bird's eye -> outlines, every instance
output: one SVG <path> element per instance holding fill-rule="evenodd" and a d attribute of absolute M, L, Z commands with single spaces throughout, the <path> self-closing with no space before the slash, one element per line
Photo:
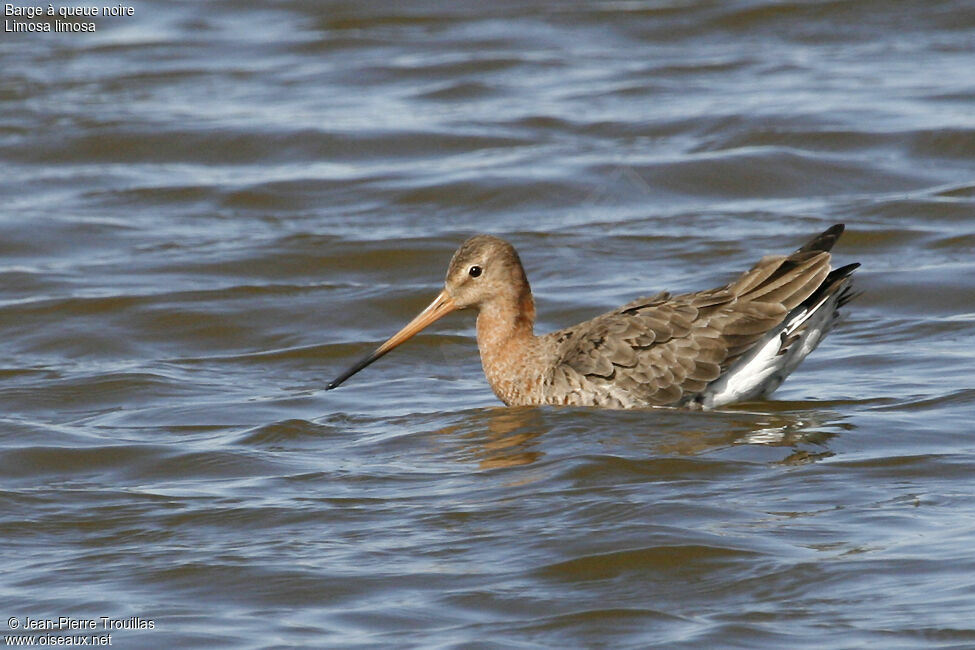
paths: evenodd
<path fill-rule="evenodd" d="M 474 265 L 469 268 L 469 275 L 475 278 L 479 277 L 482 273 L 482 269 L 479 265 Z"/>

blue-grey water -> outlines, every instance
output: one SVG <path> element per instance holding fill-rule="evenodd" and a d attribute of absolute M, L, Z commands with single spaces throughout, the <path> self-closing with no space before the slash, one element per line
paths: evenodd
<path fill-rule="evenodd" d="M 133 1 L 134 16 L 92 18 L 94 33 L 3 32 L 0 36 L 0 617 L 5 644 L 18 635 L 85 638 L 123 648 L 418 647 L 975 648 L 975 6 L 964 0 L 504 2 Z M 835 262 L 862 264 L 845 320 L 770 400 L 715 413 L 502 407 L 482 377 L 470 314 L 447 318 L 332 392 L 325 383 L 403 325 L 439 291 L 450 254 L 476 231 L 505 236 L 519 249 L 537 299 L 540 333 L 576 323 L 641 295 L 716 287 L 767 253 L 786 252 L 837 221 L 848 224 Z M 25 630 L 61 617 L 95 621 L 96 629 Z"/>

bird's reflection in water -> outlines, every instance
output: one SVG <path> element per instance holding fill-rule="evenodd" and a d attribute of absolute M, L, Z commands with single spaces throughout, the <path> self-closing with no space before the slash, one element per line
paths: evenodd
<path fill-rule="evenodd" d="M 797 448 L 779 463 L 788 464 L 814 461 L 833 455 L 825 446 L 836 433 L 829 430 L 836 427 L 836 416 L 827 411 L 818 411 L 810 409 L 786 410 L 785 403 L 760 402 L 743 408 L 692 414 L 684 424 L 668 427 L 668 433 L 655 446 L 656 452 L 666 454 L 695 455 L 718 449 L 736 445 L 759 445 L 775 447 Z M 798 449 L 799 445 L 819 447 L 817 451 L 811 452 L 806 449 Z"/>
<path fill-rule="evenodd" d="M 437 432 L 464 441 L 457 451 L 457 461 L 476 462 L 480 470 L 531 465 L 547 455 L 543 443 L 547 434 L 559 433 L 559 443 L 569 447 L 575 446 L 581 455 L 597 453 L 631 456 L 637 452 L 648 456 L 695 456 L 739 445 L 753 445 L 788 448 L 790 452 L 775 463 L 789 465 L 811 463 L 834 455 L 827 446 L 830 439 L 847 427 L 832 410 L 817 410 L 813 404 L 793 402 L 759 402 L 738 409 L 706 412 L 671 409 L 627 410 L 573 409 L 567 421 L 568 410 L 531 407 L 506 408 L 502 407 L 479 410 L 462 424 L 444 428 Z M 566 453 L 572 454 L 572 448 L 562 448 Z"/>
<path fill-rule="evenodd" d="M 543 409 L 534 408 L 517 408 L 495 407 L 477 412 L 472 421 L 468 421 L 465 426 L 449 427 L 439 433 L 461 436 L 466 442 L 457 458 L 463 462 L 476 461 L 480 469 L 489 469 L 529 465 L 540 459 L 545 454 L 538 449 L 539 439 L 551 427 L 546 425 Z"/>

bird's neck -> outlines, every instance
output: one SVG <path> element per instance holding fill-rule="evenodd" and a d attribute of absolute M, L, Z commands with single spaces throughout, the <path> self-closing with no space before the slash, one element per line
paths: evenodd
<path fill-rule="evenodd" d="M 532 365 L 528 362 L 537 339 L 533 333 L 535 310 L 530 290 L 526 289 L 514 296 L 493 300 L 481 306 L 477 320 L 477 340 L 484 372 L 495 393 L 507 404 L 519 404 L 522 399 L 538 382 L 531 374 Z"/>

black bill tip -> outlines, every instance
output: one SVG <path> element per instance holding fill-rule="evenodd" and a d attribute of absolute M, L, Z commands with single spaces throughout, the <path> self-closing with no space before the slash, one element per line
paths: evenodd
<path fill-rule="evenodd" d="M 358 362 L 327 384 L 326 390 L 331 390 L 338 387 L 349 378 L 363 369 L 385 354 L 378 351 L 371 353 Z"/>

